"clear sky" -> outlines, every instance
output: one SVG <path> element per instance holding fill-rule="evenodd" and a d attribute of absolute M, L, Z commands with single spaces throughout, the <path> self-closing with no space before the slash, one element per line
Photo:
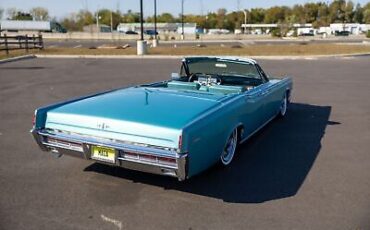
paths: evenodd
<path fill-rule="evenodd" d="M 9 8 L 14 7 L 26 11 L 34 7 L 41 6 L 46 8 L 49 10 L 49 14 L 53 17 L 61 18 L 73 12 L 76 12 L 81 9 L 88 9 L 91 11 L 95 11 L 99 8 L 117 9 L 117 6 L 123 13 L 130 9 L 134 11 L 139 11 L 139 0 L 0 0 L 0 8 Z M 220 8 L 225 8 L 229 11 L 233 11 L 239 9 L 259 7 L 268 7 L 276 5 L 286 5 L 291 6 L 298 3 L 302 4 L 309 2 L 314 2 L 316 1 L 300 0 L 282 0 L 278 1 L 270 0 L 193 0 L 185 0 L 184 7 L 185 14 L 193 13 L 196 14 L 206 13 L 209 11 L 215 11 Z M 181 0 L 157 0 L 157 5 L 158 13 L 169 12 L 175 15 L 179 14 L 181 10 Z M 145 17 L 153 14 L 153 4 L 154 0 L 143 0 Z M 353 0 L 354 3 L 366 4 L 369 0 Z M 330 3 L 332 1 L 322 0 Z"/>

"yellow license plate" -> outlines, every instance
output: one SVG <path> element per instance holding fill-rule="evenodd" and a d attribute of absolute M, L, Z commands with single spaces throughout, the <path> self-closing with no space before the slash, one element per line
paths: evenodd
<path fill-rule="evenodd" d="M 102 161 L 111 163 L 115 163 L 115 150 L 111 148 L 96 146 L 92 146 L 91 158 L 100 161 Z"/>

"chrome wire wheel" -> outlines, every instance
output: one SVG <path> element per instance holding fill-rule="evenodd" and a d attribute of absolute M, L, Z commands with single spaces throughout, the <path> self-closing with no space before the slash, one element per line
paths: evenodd
<path fill-rule="evenodd" d="M 288 100 L 287 102 L 287 96 L 286 93 L 281 103 L 280 110 L 280 116 L 283 117 L 286 115 L 287 109 Z"/>
<path fill-rule="evenodd" d="M 230 164 L 234 156 L 237 145 L 238 138 L 237 135 L 237 129 L 234 129 L 234 130 L 232 133 L 229 137 L 223 151 L 221 156 L 221 160 L 222 164 L 226 166 L 226 165 Z"/>

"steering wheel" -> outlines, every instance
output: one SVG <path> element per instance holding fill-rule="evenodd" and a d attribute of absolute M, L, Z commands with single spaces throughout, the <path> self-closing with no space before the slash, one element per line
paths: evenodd
<path fill-rule="evenodd" d="M 199 83 L 202 84 L 207 85 L 209 86 L 214 84 L 221 85 L 222 81 L 222 78 L 220 76 L 216 75 L 207 74 L 199 73 L 193 73 L 189 75 L 188 82 L 193 82 L 195 80 L 199 80 Z M 201 82 L 200 81 L 199 76 L 197 75 L 202 75 L 202 78 L 206 79 Z M 215 78 L 216 82 L 212 81 L 213 78 L 214 80 Z"/>
<path fill-rule="evenodd" d="M 198 79 L 197 73 L 191 73 L 188 79 L 188 82 L 193 82 L 197 77 Z"/>
<path fill-rule="evenodd" d="M 216 75 L 215 76 L 211 76 L 211 78 L 215 78 L 216 79 L 216 83 L 217 85 L 221 85 L 222 83 L 222 78 L 220 76 Z"/>

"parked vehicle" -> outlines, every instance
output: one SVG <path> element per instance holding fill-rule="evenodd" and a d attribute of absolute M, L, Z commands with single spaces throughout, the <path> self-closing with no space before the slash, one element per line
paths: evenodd
<path fill-rule="evenodd" d="M 143 32 L 146 34 L 149 35 L 158 35 L 158 32 L 153 30 L 147 30 Z"/>
<path fill-rule="evenodd" d="M 257 62 L 251 59 L 224 57 L 189 57 L 182 61 L 180 73 L 172 74 L 171 80 L 119 89 L 79 98 L 36 109 L 32 134 L 42 150 L 49 151 L 58 156 L 65 154 L 131 169 L 176 177 L 181 181 L 202 172 L 219 161 L 225 167 L 232 162 L 238 144 L 245 141 L 277 116 L 285 117 L 292 90 L 292 80 L 288 77 L 281 79 L 268 77 Z"/>
<path fill-rule="evenodd" d="M 301 33 L 300 36 L 314 36 L 314 33 L 312 32 L 309 32 L 305 33 Z"/>
<path fill-rule="evenodd" d="M 350 32 L 348 31 L 335 31 L 335 36 L 349 36 Z"/>
<path fill-rule="evenodd" d="M 134 31 L 126 31 L 125 34 L 130 35 L 137 35 L 138 33 Z"/>

